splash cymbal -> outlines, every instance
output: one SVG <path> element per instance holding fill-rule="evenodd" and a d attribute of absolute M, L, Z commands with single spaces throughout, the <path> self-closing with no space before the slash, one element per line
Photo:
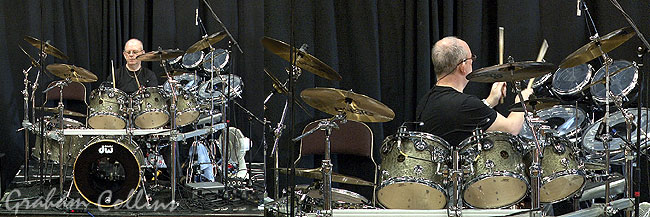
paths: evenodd
<path fill-rule="evenodd" d="M 343 79 L 335 70 L 315 57 L 305 52 L 295 48 L 281 41 L 264 36 L 261 41 L 264 47 L 273 53 L 279 56 L 289 62 L 291 58 L 290 56 L 291 50 L 293 50 L 294 56 L 293 60 L 296 60 L 296 65 L 299 67 L 319 76 L 331 80 L 339 81 Z"/>
<path fill-rule="evenodd" d="M 568 68 L 576 66 L 585 63 L 613 50 L 628 40 L 636 34 L 634 31 L 631 31 L 630 27 L 624 27 L 613 31 L 601 37 L 595 39 L 583 46 L 569 55 L 560 63 L 559 68 Z"/>
<path fill-rule="evenodd" d="M 65 64 L 51 64 L 47 66 L 46 65 L 46 69 L 56 76 L 63 79 L 69 79 L 75 82 L 94 82 L 98 80 L 97 76 L 91 72 L 81 67 Z"/>
<path fill-rule="evenodd" d="M 471 81 L 488 83 L 497 82 L 509 82 L 520 81 L 541 76 L 551 72 L 557 69 L 555 65 L 551 63 L 528 61 L 522 62 L 504 63 L 504 64 L 487 67 L 476 70 L 467 75 L 467 79 Z"/>
<path fill-rule="evenodd" d="M 59 113 L 59 112 L 58 108 L 54 107 L 35 107 L 36 110 L 41 110 L 45 112 L 54 113 Z M 64 109 L 63 112 L 63 114 L 69 116 L 82 117 L 86 117 L 86 115 L 81 113 L 76 112 Z"/>
<path fill-rule="evenodd" d="M 60 59 L 68 61 L 66 60 L 70 59 L 65 54 L 55 47 L 51 45 L 47 42 L 43 43 L 43 49 L 41 49 L 41 42 L 39 39 L 29 36 L 25 35 L 23 38 L 24 40 L 34 47 L 41 50 L 47 54 L 51 55 Z"/>
<path fill-rule="evenodd" d="M 301 96 L 304 101 L 311 106 L 319 110 L 332 115 L 337 115 L 341 113 L 346 113 L 346 119 L 364 122 L 385 122 L 390 121 L 395 117 L 395 113 L 390 108 L 378 101 L 367 96 L 349 91 L 341 90 L 333 88 L 310 88 L 302 91 Z"/>

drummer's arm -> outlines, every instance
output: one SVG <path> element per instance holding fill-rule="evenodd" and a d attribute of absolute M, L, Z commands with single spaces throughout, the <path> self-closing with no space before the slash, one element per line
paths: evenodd
<path fill-rule="evenodd" d="M 514 135 L 518 135 L 521 130 L 523 126 L 524 120 L 524 112 L 511 112 L 507 118 L 497 112 L 497 118 L 487 130 L 488 131 L 501 131 L 510 133 Z M 523 100 L 527 100 L 533 91 L 529 88 L 522 91 Z M 515 103 L 519 103 L 520 101 L 518 97 L 515 98 Z"/>

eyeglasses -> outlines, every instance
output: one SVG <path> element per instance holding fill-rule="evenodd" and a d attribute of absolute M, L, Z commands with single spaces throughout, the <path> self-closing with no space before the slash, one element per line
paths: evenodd
<path fill-rule="evenodd" d="M 465 58 L 457 64 L 457 66 L 469 60 L 475 61 L 477 58 L 477 56 L 475 55 L 471 55 L 473 56 L 469 58 Z"/>
<path fill-rule="evenodd" d="M 144 51 L 142 50 L 134 50 L 126 51 L 125 49 L 124 53 L 127 54 L 131 55 L 134 54 L 138 54 Z"/>

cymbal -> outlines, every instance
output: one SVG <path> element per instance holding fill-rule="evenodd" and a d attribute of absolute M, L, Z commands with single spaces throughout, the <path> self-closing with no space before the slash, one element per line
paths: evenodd
<path fill-rule="evenodd" d="M 521 62 L 505 63 L 500 65 L 490 66 L 476 70 L 467 75 L 467 79 L 471 81 L 488 83 L 497 82 L 507 82 L 520 81 L 541 76 L 557 69 L 555 65 L 551 63 L 528 61 Z"/>
<path fill-rule="evenodd" d="M 192 72 L 192 71 L 185 69 L 173 69 L 168 71 L 171 77 L 181 75 L 183 74 Z M 159 76 L 166 78 L 167 76 L 167 74 L 163 73 Z"/>
<path fill-rule="evenodd" d="M 273 88 L 280 94 L 287 93 L 289 92 L 287 88 L 270 72 L 265 68 L 264 67 L 264 71 L 271 79 Z"/>
<path fill-rule="evenodd" d="M 339 81 L 343 79 L 335 70 L 315 57 L 305 52 L 295 48 L 281 41 L 264 36 L 261 41 L 264 47 L 273 53 L 290 62 L 290 51 L 293 50 L 294 54 L 294 60 L 297 60 L 296 63 L 297 66 L 321 77 L 331 80 Z"/>
<path fill-rule="evenodd" d="M 51 45 L 47 42 L 45 42 L 44 44 L 43 42 L 43 47 L 42 51 L 45 52 L 45 53 L 66 61 L 69 59 L 65 54 L 55 47 Z M 25 35 L 23 39 L 34 47 L 38 49 L 41 49 L 41 42 L 39 39 L 29 36 Z"/>
<path fill-rule="evenodd" d="M 94 82 L 98 79 L 96 75 L 89 71 L 81 67 L 65 64 L 51 64 L 47 66 L 46 65 L 46 69 L 56 76 L 63 79 L 69 79 L 76 82 Z"/>
<path fill-rule="evenodd" d="M 214 44 L 222 40 L 227 36 L 225 31 L 221 31 L 208 36 L 201 39 L 192 45 L 187 49 L 186 53 L 193 53 L 204 49 L 210 47 L 210 45 Z"/>
<path fill-rule="evenodd" d="M 346 113 L 346 119 L 364 122 L 386 122 L 391 120 L 395 117 L 395 113 L 390 108 L 378 101 L 367 96 L 349 91 L 341 90 L 333 88 L 310 88 L 302 91 L 301 96 L 304 101 L 311 106 L 319 110 L 332 115 L 337 115 L 340 113 Z"/>
<path fill-rule="evenodd" d="M 339 174 L 332 172 L 332 182 L 357 185 L 368 186 L 372 186 L 375 185 L 371 182 L 360 179 L 355 177 L 347 176 Z M 296 168 L 295 171 L 296 175 L 299 176 L 309 178 L 318 179 L 323 180 L 322 169 L 320 168 L 309 169 L 305 168 Z M 288 174 L 289 172 L 289 168 L 277 168 L 281 173 Z"/>
<path fill-rule="evenodd" d="M 560 68 L 568 68 L 576 66 L 585 63 L 613 50 L 637 34 L 628 27 L 623 27 L 607 34 L 594 40 L 593 40 L 567 56 L 559 65 Z M 598 46 L 600 43 L 600 47 Z"/>
<path fill-rule="evenodd" d="M 58 108 L 54 107 L 35 107 L 36 110 L 41 110 L 46 112 L 55 113 L 59 113 L 59 112 Z M 81 113 L 76 112 L 64 109 L 63 112 L 63 114 L 69 116 L 82 117 L 86 117 L 86 115 Z"/>
<path fill-rule="evenodd" d="M 588 90 L 589 88 L 598 84 L 605 84 L 606 82 L 606 77 L 604 77 L 587 85 L 582 89 L 581 88 L 581 92 Z M 613 76 L 624 70 L 633 66 L 635 65 L 633 64 L 631 64 L 629 65 L 619 69 L 618 70 L 611 73 L 610 74 L 610 78 L 611 80 Z"/>
<path fill-rule="evenodd" d="M 185 52 L 181 50 L 177 49 L 164 49 L 166 50 L 148 52 L 137 56 L 136 59 L 142 61 L 159 61 L 171 59 L 175 58 L 184 54 Z"/>
<path fill-rule="evenodd" d="M 556 105 L 560 104 L 560 100 L 552 98 L 544 97 L 535 98 L 534 96 L 531 96 L 529 100 L 523 101 L 526 105 L 526 107 L 529 112 L 542 110 L 545 109 L 550 108 Z M 521 103 L 516 103 L 510 106 L 509 107 L 509 111 L 514 112 L 523 112 L 523 108 L 521 107 Z"/>
<path fill-rule="evenodd" d="M 30 60 L 32 65 L 37 68 L 40 68 L 41 67 L 39 63 L 30 55 L 21 47 L 23 46 L 18 45 L 21 50 L 22 50 L 25 55 L 27 55 Z"/>

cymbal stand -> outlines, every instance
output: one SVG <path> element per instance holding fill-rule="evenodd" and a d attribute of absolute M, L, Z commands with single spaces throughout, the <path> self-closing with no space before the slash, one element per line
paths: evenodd
<path fill-rule="evenodd" d="M 332 169 L 333 166 L 331 162 L 331 143 L 330 139 L 331 133 L 333 128 L 339 129 L 338 125 L 334 122 L 338 121 L 342 121 L 344 123 L 346 120 L 346 112 L 342 112 L 329 119 L 321 121 L 318 126 L 307 132 L 291 140 L 296 142 L 318 130 L 325 130 L 325 156 L 322 162 L 323 185 L 322 187 L 324 203 L 324 207 L 323 208 L 327 215 L 332 215 L 332 189 L 331 185 Z"/>
<path fill-rule="evenodd" d="M 29 154 L 30 150 L 29 139 L 29 132 L 33 127 L 33 123 L 29 119 L 29 81 L 28 77 L 29 73 L 34 66 L 34 63 L 28 68 L 23 70 L 24 78 L 23 82 L 25 87 L 21 92 L 23 94 L 24 104 L 23 109 L 24 107 L 24 114 L 23 118 L 22 125 L 24 132 L 24 151 L 25 149 L 24 158 L 24 166 L 23 170 L 24 178 L 24 182 L 29 182 L 29 161 L 30 157 Z M 33 89 L 35 91 L 38 86 L 38 79 L 40 75 L 40 71 L 37 71 L 37 75 L 34 84 Z M 34 102 L 32 97 L 32 106 L 33 108 Z M 35 63 L 40 64 L 40 60 Z M 32 118 L 36 115 L 32 114 Z M 32 95 L 35 95 L 33 90 Z M 43 51 L 42 53 L 44 56 L 45 54 Z"/>
<path fill-rule="evenodd" d="M 529 169 L 531 180 L 531 209 L 540 209 L 540 196 L 539 194 L 541 186 L 541 165 L 540 158 L 543 157 L 543 149 L 540 142 L 532 120 L 533 120 L 527 108 L 525 101 L 521 92 L 521 85 L 511 85 L 515 87 L 518 96 L 524 112 L 524 123 L 528 125 L 534 140 L 534 147 L 532 151 L 533 157 L 531 165 Z"/>
<path fill-rule="evenodd" d="M 51 90 L 55 87 L 59 87 L 59 100 L 57 108 L 59 111 L 59 121 L 58 126 L 60 135 L 63 135 L 64 125 L 63 119 L 64 113 L 63 95 L 63 91 L 64 87 L 68 85 L 72 81 L 69 79 L 65 79 L 67 80 L 58 81 L 52 86 L 43 91 L 43 94 Z M 65 179 L 64 169 L 65 165 L 64 160 L 64 149 L 65 139 L 58 140 L 59 146 L 59 182 L 60 198 L 64 198 L 65 194 L 64 193 L 64 183 Z"/>
<path fill-rule="evenodd" d="M 176 202 L 175 197 L 176 199 L 177 169 L 177 143 L 176 139 L 170 139 L 171 141 L 171 176 L 171 203 L 175 204 Z M 177 110 L 176 105 L 177 96 L 175 88 L 170 88 L 171 95 L 170 100 L 171 98 L 170 113 L 171 123 L 170 138 L 176 138 L 177 131 L 176 120 L 176 114 Z M 165 63 L 166 62 L 162 57 L 162 49 L 159 47 L 161 63 L 160 64 L 168 78 L 168 81 L 172 87 L 174 87 L 176 82 L 171 75 L 170 75 Z"/>
<path fill-rule="evenodd" d="M 279 141 L 282 135 L 282 131 L 287 127 L 284 124 L 288 110 L 289 106 L 289 97 L 285 101 L 283 110 L 282 115 L 280 120 L 277 124 L 276 128 L 273 129 L 274 137 L 274 142 L 271 153 L 274 157 L 274 168 L 279 168 L 279 155 L 277 150 L 278 148 Z M 274 172 L 274 199 L 279 199 L 279 170 L 275 169 Z M 297 67 L 293 67 L 293 70 L 289 73 L 291 73 L 291 78 L 294 82 L 300 77 L 301 73 L 301 69 Z"/>

